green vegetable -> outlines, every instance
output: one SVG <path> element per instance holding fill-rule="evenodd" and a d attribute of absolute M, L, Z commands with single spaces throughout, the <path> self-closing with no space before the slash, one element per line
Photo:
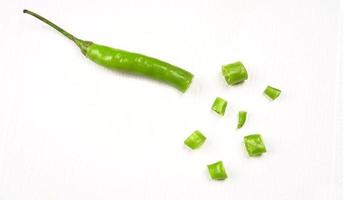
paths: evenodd
<path fill-rule="evenodd" d="M 246 149 L 249 155 L 249 156 L 253 157 L 260 156 L 264 153 L 266 152 L 266 148 L 263 142 L 262 138 L 260 134 L 252 134 L 254 135 L 249 135 L 244 137 L 244 141 Z"/>
<path fill-rule="evenodd" d="M 267 86 L 264 91 L 264 94 L 268 96 L 270 99 L 274 100 L 279 97 L 280 93 L 281 95 L 281 90 L 278 89 L 270 86 Z"/>
<path fill-rule="evenodd" d="M 240 111 L 238 115 L 238 121 L 237 128 L 239 128 L 243 127 L 244 123 L 245 124 L 247 113 L 246 111 Z"/>
<path fill-rule="evenodd" d="M 212 105 L 212 110 L 216 112 L 218 114 L 222 116 L 224 116 L 227 105 L 227 101 L 219 97 L 217 97 Z"/>
<path fill-rule="evenodd" d="M 234 63 L 225 65 L 222 68 L 222 73 L 228 85 L 235 85 L 243 82 L 248 79 L 248 74 L 246 69 L 243 64 L 239 61 Z"/>
<path fill-rule="evenodd" d="M 196 149 L 203 145 L 204 141 L 205 143 L 206 137 L 199 131 L 197 130 L 193 132 L 184 142 L 184 144 L 188 146 L 188 147 L 192 149 Z"/>
<path fill-rule="evenodd" d="M 227 175 L 222 161 L 218 161 L 218 162 L 208 165 L 208 167 L 209 173 L 212 179 L 217 180 L 224 180 L 228 177 Z"/>
<path fill-rule="evenodd" d="M 90 41 L 85 41 L 77 38 L 72 35 L 63 29 L 41 16 L 31 11 L 27 10 L 23 10 L 23 12 L 33 16 L 40 20 L 49 25 L 74 42 L 80 49 L 83 54 L 91 60 L 98 64 L 110 69 L 121 70 L 129 73 L 142 75 L 168 84 L 183 92 L 187 90 L 192 81 L 193 75 L 189 72 L 185 70 L 160 60 L 154 58 L 139 54 L 100 45 L 94 43 Z"/>

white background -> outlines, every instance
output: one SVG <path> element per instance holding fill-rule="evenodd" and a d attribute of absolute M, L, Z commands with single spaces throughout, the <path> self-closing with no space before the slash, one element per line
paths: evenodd
<path fill-rule="evenodd" d="M 139 199 L 148 200 L 203 199 L 324 200 L 343 199 L 343 165 L 343 109 L 339 102 L 343 101 L 343 95 L 339 96 L 343 84 L 341 46 L 343 36 L 339 25 L 343 19 L 339 12 L 340 0 L 170 0 L 121 1 L 117 0 L 78 1 L 64 0 L 55 1 L 31 0 L 1 0 L 0 25 L 0 200 L 50 200 Z M 21 14 L 23 8 L 31 9 L 50 19 L 81 38 L 114 47 L 142 53 L 165 60 L 193 72 L 195 76 L 193 83 L 184 95 L 166 85 L 146 79 L 105 70 L 85 58 L 75 45 L 47 26 L 28 15 Z M 249 71 L 249 80 L 237 87 L 228 87 L 220 74 L 221 65 L 241 60 Z M 262 133 L 269 152 L 259 158 L 248 158 L 242 144 L 242 137 L 252 133 Z M 230 177 L 224 182 L 210 181 L 206 165 L 222 159 Z M 183 140 L 197 128 L 209 138 L 200 150 L 191 151 L 183 146 Z M 221 118 L 211 112 L 210 107 L 216 95 L 229 100 L 227 114 Z M 264 87 L 269 84 L 282 89 L 282 95 L 274 102 L 268 101 L 262 94 Z M 238 110 L 248 110 L 248 119 L 244 129 L 235 130 Z"/>

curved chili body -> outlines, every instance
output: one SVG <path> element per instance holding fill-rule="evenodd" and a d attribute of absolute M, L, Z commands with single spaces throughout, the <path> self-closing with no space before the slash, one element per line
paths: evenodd
<path fill-rule="evenodd" d="M 73 41 L 80 49 L 83 54 L 91 60 L 98 64 L 110 69 L 116 69 L 135 74 L 138 74 L 167 83 L 173 86 L 184 93 L 192 82 L 193 75 L 189 72 L 180 68 L 160 60 L 140 54 L 128 52 L 123 50 L 116 49 L 109 47 L 101 45 L 96 44 L 90 41 L 85 41 L 75 37 L 71 34 L 47 19 L 31 11 L 24 9 L 23 12 L 28 14 L 38 19 L 52 27 L 59 32 L 69 39 Z"/>
<path fill-rule="evenodd" d="M 87 48 L 86 55 L 88 58 L 96 63 L 105 67 L 111 69 L 119 70 L 135 74 L 139 74 L 159 81 L 167 83 L 173 86 L 179 90 L 185 92 L 191 83 L 193 76 L 191 73 L 180 68 L 160 60 L 140 54 L 129 52 L 93 43 Z"/>

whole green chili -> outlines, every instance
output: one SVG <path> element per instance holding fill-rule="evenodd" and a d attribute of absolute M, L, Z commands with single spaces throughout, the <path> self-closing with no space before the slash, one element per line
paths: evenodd
<path fill-rule="evenodd" d="M 192 81 L 193 75 L 189 72 L 185 70 L 160 60 L 140 54 L 112 48 L 94 43 L 90 41 L 85 41 L 77 38 L 60 27 L 43 17 L 31 11 L 25 9 L 23 12 L 33 16 L 54 28 L 56 30 L 74 42 L 80 49 L 83 54 L 91 60 L 98 64 L 110 69 L 114 69 L 124 71 L 130 73 L 142 75 L 159 81 L 164 82 L 176 88 L 182 92 L 185 92 L 188 88 Z"/>

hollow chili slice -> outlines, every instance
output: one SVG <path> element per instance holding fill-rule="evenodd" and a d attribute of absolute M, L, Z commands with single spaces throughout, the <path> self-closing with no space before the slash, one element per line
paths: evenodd
<path fill-rule="evenodd" d="M 282 91 L 278 89 L 270 86 L 267 86 L 264 91 L 264 94 L 270 98 L 272 100 L 274 100 L 280 96 L 281 92 Z"/>
<path fill-rule="evenodd" d="M 244 137 L 244 143 L 247 151 L 250 157 L 255 157 L 260 156 L 264 153 L 266 152 L 266 148 L 263 142 L 262 138 L 260 134 L 253 134 Z"/>
<path fill-rule="evenodd" d="M 213 103 L 212 106 L 212 110 L 221 116 L 224 116 L 227 105 L 227 101 L 225 99 L 218 97 L 217 97 Z"/>
<path fill-rule="evenodd" d="M 208 169 L 210 175 L 213 180 L 226 180 L 224 179 L 228 178 L 225 168 L 222 161 L 218 161 L 218 162 L 211 164 L 207 165 Z"/>
<path fill-rule="evenodd" d="M 196 149 L 203 145 L 203 144 L 206 140 L 206 137 L 199 131 L 197 130 L 193 132 L 184 142 L 185 145 L 194 150 L 195 149 Z"/>
<path fill-rule="evenodd" d="M 228 85 L 232 86 L 243 82 L 248 79 L 248 73 L 246 69 L 243 64 L 239 61 L 234 63 L 225 65 L 222 68 L 222 73 Z"/>

